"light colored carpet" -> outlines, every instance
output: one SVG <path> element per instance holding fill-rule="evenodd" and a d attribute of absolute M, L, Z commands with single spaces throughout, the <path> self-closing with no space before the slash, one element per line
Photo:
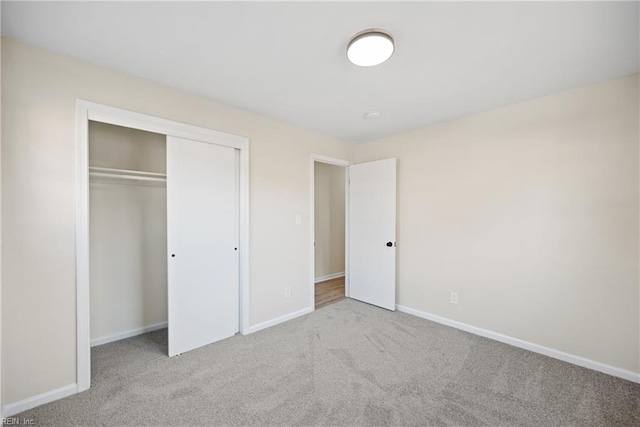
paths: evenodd
<path fill-rule="evenodd" d="M 281 325 L 247 336 L 237 336 L 173 358 L 166 357 L 166 331 L 160 331 L 95 348 L 92 352 L 93 382 L 90 390 L 20 414 L 40 425 L 154 425 L 259 425 L 263 426 L 304 425 L 346 426 L 363 425 L 463 425 L 554 426 L 563 425 L 640 426 L 640 385 L 582 368 L 401 313 L 388 311 L 347 299 Z"/>

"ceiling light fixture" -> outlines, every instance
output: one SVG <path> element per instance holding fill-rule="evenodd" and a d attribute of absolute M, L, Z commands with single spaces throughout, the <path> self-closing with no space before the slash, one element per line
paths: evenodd
<path fill-rule="evenodd" d="M 380 113 L 377 111 L 370 111 L 372 112 L 368 112 L 362 117 L 367 120 L 376 119 L 380 117 Z"/>
<path fill-rule="evenodd" d="M 347 48 L 347 57 L 349 61 L 356 65 L 365 67 L 378 65 L 388 60 L 392 55 L 395 49 L 393 37 L 384 30 L 376 29 L 368 29 L 358 33 L 351 38 Z"/>

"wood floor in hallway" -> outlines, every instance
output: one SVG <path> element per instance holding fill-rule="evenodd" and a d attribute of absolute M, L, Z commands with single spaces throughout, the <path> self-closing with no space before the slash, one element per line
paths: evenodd
<path fill-rule="evenodd" d="M 315 309 L 318 309 L 328 305 L 332 304 L 345 298 L 345 276 L 321 282 L 315 284 Z"/>

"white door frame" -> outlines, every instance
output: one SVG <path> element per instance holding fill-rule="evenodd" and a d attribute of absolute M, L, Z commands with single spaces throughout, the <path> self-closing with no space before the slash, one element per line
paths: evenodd
<path fill-rule="evenodd" d="M 77 379 L 78 393 L 89 389 L 91 380 L 90 357 L 90 310 L 89 239 L 89 211 L 88 138 L 89 120 L 162 134 L 170 135 L 239 149 L 239 182 L 239 293 L 240 333 L 245 334 L 249 332 L 249 179 L 249 138 L 173 121 L 83 100 L 77 98 L 76 103 L 76 268 Z"/>
<path fill-rule="evenodd" d="M 310 307 L 313 312 L 315 309 L 315 164 L 316 162 L 345 167 L 345 295 L 349 298 L 349 200 L 349 167 L 355 162 L 311 153 L 310 161 L 310 235 L 311 239 L 310 252 Z"/>

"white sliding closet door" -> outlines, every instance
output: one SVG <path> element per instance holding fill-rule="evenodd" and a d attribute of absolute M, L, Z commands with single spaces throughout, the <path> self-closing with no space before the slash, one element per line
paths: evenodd
<path fill-rule="evenodd" d="M 396 287 L 396 159 L 393 158 L 350 166 L 349 173 L 350 186 L 349 191 L 349 297 L 390 310 L 395 310 Z"/>
<path fill-rule="evenodd" d="M 235 149 L 171 136 L 167 136 L 167 189 L 168 303 L 169 357 L 233 336 L 239 329 L 238 214 L 238 160 Z"/>

